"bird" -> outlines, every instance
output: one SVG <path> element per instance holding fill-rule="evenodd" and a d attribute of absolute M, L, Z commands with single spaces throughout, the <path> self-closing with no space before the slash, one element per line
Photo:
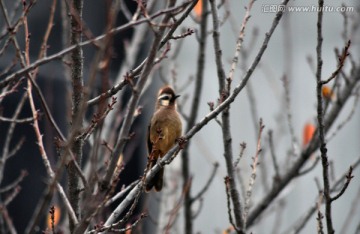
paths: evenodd
<path fill-rule="evenodd" d="M 147 141 L 148 151 L 148 169 L 151 169 L 156 163 L 158 159 L 163 157 L 176 143 L 181 136 L 182 132 L 182 123 L 179 114 L 176 109 L 177 108 L 176 99 L 181 95 L 176 95 L 174 91 L 170 86 L 166 85 L 159 90 L 155 107 L 155 110 L 150 122 L 148 129 L 148 137 Z M 154 176 L 146 185 L 145 190 L 146 192 L 150 192 L 154 188 L 158 192 L 162 190 L 163 184 L 164 168 L 161 168 Z"/>

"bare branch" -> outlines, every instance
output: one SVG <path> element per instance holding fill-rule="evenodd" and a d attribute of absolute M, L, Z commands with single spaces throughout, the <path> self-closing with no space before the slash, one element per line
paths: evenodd
<path fill-rule="evenodd" d="M 314 169 L 320 160 L 320 157 L 318 156 L 313 163 L 309 168 L 305 169 L 304 170 L 299 172 L 298 175 L 299 176 L 305 175 L 306 174 Z"/>
<path fill-rule="evenodd" d="M 290 133 L 292 145 L 292 152 L 294 156 L 297 156 L 299 147 L 298 145 L 298 141 L 295 135 L 295 133 L 293 125 L 291 110 L 290 90 L 289 84 L 289 80 L 287 76 L 285 74 L 282 78 L 284 88 L 285 92 L 285 102 L 286 110 L 287 122 Z"/>
<path fill-rule="evenodd" d="M 349 114 L 348 115 L 345 119 L 345 120 L 338 124 L 335 131 L 328 137 L 327 142 L 328 142 L 334 138 L 337 134 L 346 124 L 350 122 L 350 121 L 354 115 L 360 98 L 360 89 L 359 87 L 356 91 L 355 98 L 352 108 Z"/>
<path fill-rule="evenodd" d="M 336 200 L 343 195 L 346 190 L 348 187 L 352 178 L 355 177 L 352 174 L 353 169 L 351 165 L 349 169 L 349 170 L 345 177 L 346 179 L 346 181 L 344 185 L 339 193 L 333 197 L 332 197 L 330 201 L 332 202 Z"/>
<path fill-rule="evenodd" d="M 316 217 L 317 223 L 317 233 L 320 234 L 324 234 L 322 220 L 324 217 L 322 213 L 320 207 L 321 209 L 321 205 L 323 197 L 323 196 L 320 191 L 318 198 L 317 205 L 316 203 L 317 213 L 317 219 Z"/>
<path fill-rule="evenodd" d="M 231 208 L 231 199 L 230 190 L 229 179 L 230 179 L 228 176 L 224 178 L 226 192 L 227 204 L 227 211 L 230 224 L 234 227 L 235 230 L 236 226 L 236 225 L 233 220 Z"/>
<path fill-rule="evenodd" d="M 349 50 L 351 43 L 351 42 L 349 39 L 341 55 L 339 56 L 338 60 L 338 66 L 337 68 L 331 75 L 328 79 L 321 82 L 323 85 L 328 83 L 336 77 L 341 71 L 343 67 L 347 57 L 349 56 Z"/>
<path fill-rule="evenodd" d="M 275 181 L 278 181 L 280 179 L 280 175 L 279 166 L 276 157 L 274 148 L 273 139 L 273 135 L 271 130 L 269 130 L 268 135 L 269 142 L 270 152 L 272 159 L 273 165 L 275 172 Z"/>
<path fill-rule="evenodd" d="M 250 203 L 252 192 L 256 177 L 257 174 L 256 173 L 257 166 L 259 163 L 259 155 L 261 151 L 261 140 L 262 132 L 265 126 L 263 124 L 262 119 L 260 119 L 259 124 L 259 130 L 258 134 L 257 145 L 255 155 L 253 158 L 253 162 L 251 166 L 252 171 L 251 176 L 249 181 L 249 185 L 246 194 L 244 208 L 244 229 L 246 230 L 247 215 L 248 215 L 250 207 Z"/>
<path fill-rule="evenodd" d="M 325 215 L 326 219 L 327 231 L 330 234 L 335 233 L 332 222 L 331 205 L 330 189 L 329 174 L 329 166 L 327 153 L 327 149 L 325 140 L 324 125 L 323 119 L 324 115 L 323 108 L 322 89 L 323 83 L 321 79 L 322 67 L 323 63 L 322 56 L 322 44 L 323 40 L 322 31 L 322 26 L 323 12 L 319 10 L 318 14 L 317 29 L 317 45 L 316 49 L 317 55 L 317 68 L 316 73 L 317 89 L 317 112 L 318 126 L 319 140 L 323 173 L 324 192 L 325 206 Z M 319 231 L 322 232 L 322 227 L 321 223 L 320 210 L 318 219 L 319 225 Z M 321 8 L 324 6 L 324 0 L 318 0 L 319 8 Z"/>
<path fill-rule="evenodd" d="M 235 169 L 238 165 L 240 161 L 243 156 L 244 152 L 246 148 L 246 144 L 247 143 L 244 142 L 240 143 L 240 151 L 238 159 L 235 161 L 233 166 Z"/>
<path fill-rule="evenodd" d="M 237 66 L 240 53 L 242 46 L 244 40 L 245 32 L 246 25 L 250 18 L 250 12 L 255 0 L 249 0 L 248 6 L 246 7 L 246 11 L 244 16 L 240 30 L 239 36 L 238 36 L 236 44 L 235 54 L 232 60 L 231 67 L 227 79 L 232 80 L 234 75 L 235 69 Z"/>
<path fill-rule="evenodd" d="M 19 186 L 19 185 L 28 174 L 28 172 L 24 170 L 22 170 L 21 173 L 18 178 L 14 180 L 11 184 L 4 186 L 6 187 L 0 188 L 0 193 L 3 193 L 13 189 L 18 186 Z"/>
<path fill-rule="evenodd" d="M 18 124 L 28 123 L 33 121 L 34 120 L 33 117 L 31 117 L 20 119 L 14 119 L 8 118 L 1 116 L 0 117 L 0 121 L 7 122 L 14 122 Z"/>

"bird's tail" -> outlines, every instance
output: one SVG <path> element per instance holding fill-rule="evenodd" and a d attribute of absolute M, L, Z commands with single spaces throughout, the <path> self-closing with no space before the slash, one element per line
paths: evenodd
<path fill-rule="evenodd" d="M 157 192 L 161 191 L 163 186 L 163 182 L 164 168 L 161 168 L 155 175 L 146 185 L 145 190 L 146 192 L 150 192 L 153 187 L 154 187 Z M 154 165 L 156 163 L 150 163 L 150 170 Z"/>

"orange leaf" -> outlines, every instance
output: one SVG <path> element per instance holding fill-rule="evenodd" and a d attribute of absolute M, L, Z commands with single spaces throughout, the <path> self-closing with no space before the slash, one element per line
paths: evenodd
<path fill-rule="evenodd" d="M 223 230 L 222 234 L 228 234 L 235 230 L 233 226 L 228 227 L 227 229 Z"/>
<path fill-rule="evenodd" d="M 304 147 L 312 140 L 314 133 L 316 129 L 316 126 L 315 128 L 314 124 L 308 122 L 308 123 L 305 124 L 303 131 L 303 147 Z"/>
<path fill-rule="evenodd" d="M 195 14 L 198 19 L 200 19 L 200 18 L 202 14 L 202 0 L 199 0 L 195 6 L 194 9 L 193 8 Z"/>
<path fill-rule="evenodd" d="M 132 225 L 128 224 L 127 223 L 126 228 L 129 228 L 131 229 L 126 230 L 125 234 L 132 234 L 132 232 L 131 228 L 130 228 L 131 226 Z"/>
<path fill-rule="evenodd" d="M 322 88 L 322 95 L 324 99 L 329 100 L 334 100 L 335 96 L 333 91 L 329 86 L 323 85 Z"/>

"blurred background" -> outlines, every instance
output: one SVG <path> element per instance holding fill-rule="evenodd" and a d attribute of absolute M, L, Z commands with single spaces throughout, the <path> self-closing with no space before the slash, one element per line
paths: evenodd
<path fill-rule="evenodd" d="M 273 35 L 259 65 L 249 81 L 255 101 L 257 117 L 262 118 L 265 126 L 262 143 L 264 150 L 260 155 L 259 173 L 256 178 L 252 203 L 256 204 L 263 196 L 264 191 L 272 184 L 273 178 L 272 163 L 268 145 L 268 131 L 272 130 L 276 155 L 282 170 L 289 167 L 287 158 L 292 150 L 291 138 L 287 122 L 287 115 L 285 105 L 285 91 L 282 79 L 285 74 L 289 82 L 291 118 L 299 152 L 302 147 L 304 126 L 308 123 L 316 124 L 316 76 L 315 78 L 317 36 L 316 32 L 317 12 L 292 12 L 286 11 Z M 196 218 L 194 230 L 203 233 L 218 233 L 228 227 L 228 216 L 218 214 L 227 214 L 226 198 L 223 179 L 227 174 L 224 160 L 220 126 L 212 120 L 192 141 L 190 158 L 193 181 L 192 193 L 196 194 L 203 186 L 210 175 L 214 162 L 218 162 L 220 167 L 213 183 L 206 194 L 201 208 L 201 212 Z M 282 194 L 283 199 L 272 205 L 264 215 L 265 218 L 249 230 L 254 233 L 289 233 L 288 228 L 308 210 L 317 201 L 318 191 L 314 178 L 318 178 L 322 182 L 322 163 L 318 163 L 315 169 L 304 176 L 292 181 L 288 189 Z M 249 88 L 246 87 L 231 106 L 231 128 L 234 156 L 238 157 L 241 142 L 246 142 L 247 146 L 240 163 L 244 182 L 246 187 L 251 173 L 250 165 L 256 150 L 256 141 L 258 133 L 254 125 L 258 125 L 258 119 L 255 120 L 251 110 L 254 106 L 249 102 Z M 337 64 L 335 48 L 341 51 L 347 40 L 351 40 L 351 54 L 355 61 L 359 61 L 360 44 L 360 33 L 356 26 L 344 27 L 344 17 L 340 12 L 330 11 L 323 14 L 323 79 L 327 79 L 336 68 Z M 243 48 L 247 54 L 239 60 L 240 66 L 246 68 L 236 70 L 233 88 L 237 85 L 252 62 L 263 41 L 265 34 L 270 28 L 276 12 L 269 12 L 272 6 L 279 6 L 279 1 L 267 0 L 255 1 L 250 13 L 251 17 L 246 27 Z M 360 120 L 359 103 L 350 122 L 328 142 L 328 155 L 333 164 L 335 178 L 343 174 L 355 160 L 359 158 Z M 224 64 L 228 73 L 234 52 L 236 40 L 248 1 L 229 1 L 231 8 L 231 16 L 220 29 Z M 218 84 L 212 37 L 208 41 L 204 84 L 199 113 L 199 120 L 209 112 L 208 102 L 217 102 Z M 354 179 L 346 192 L 333 206 L 334 228 L 341 233 L 354 233 L 359 222 L 353 222 L 345 232 L 341 232 L 349 211 L 359 196 L 359 183 Z M 193 49 L 197 40 L 193 37 L 184 41 L 178 59 L 168 66 L 176 68 L 178 82 L 185 84 L 189 76 L 193 76 L 195 72 L 192 58 L 197 56 L 197 51 Z M 359 1 L 325 1 L 325 6 L 334 7 L 344 6 L 353 7 L 353 12 L 346 13 L 348 19 L 359 19 Z M 337 126 L 348 117 L 353 108 L 354 98 L 345 107 L 329 132 L 328 137 L 335 131 Z M 290 1 L 288 6 L 317 7 L 317 1 L 301 0 L 303 1 Z M 309 223 L 303 228 L 302 233 L 316 233 L 316 218 L 312 216 Z M 354 221 L 360 218 L 360 208 L 356 206 Z M 185 101 L 183 111 L 188 114 L 190 103 Z M 358 169 L 354 173 L 355 178 L 360 178 L 360 173 Z M 268 168 L 267 175 L 262 175 L 264 166 Z M 279 206 L 286 206 L 283 212 L 279 212 Z M 227 13 L 222 9 L 220 17 L 224 17 Z M 186 90 L 192 90 L 193 81 Z M 211 16 L 208 27 L 212 28 Z M 350 69 L 349 63 L 343 68 Z M 191 20 L 188 25 L 192 25 Z"/>

